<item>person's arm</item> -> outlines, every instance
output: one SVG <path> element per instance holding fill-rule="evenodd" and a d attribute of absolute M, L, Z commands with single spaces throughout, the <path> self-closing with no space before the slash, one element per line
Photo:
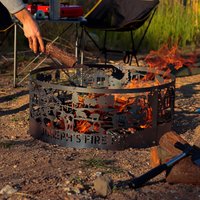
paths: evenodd
<path fill-rule="evenodd" d="M 25 8 L 14 14 L 20 21 L 23 25 L 23 28 L 25 36 L 28 38 L 29 43 L 29 47 L 36 53 L 38 49 L 38 42 L 39 44 L 40 49 L 43 53 L 45 50 L 44 45 L 40 31 L 38 26 L 36 22 L 33 18 L 29 11 Z"/>
<path fill-rule="evenodd" d="M 24 4 L 21 0 L 0 0 L 1 3 L 7 8 L 10 13 L 16 16 L 23 25 L 24 34 L 28 39 L 29 43 L 29 47 L 36 53 L 38 49 L 38 42 L 39 44 L 40 49 L 43 53 L 45 50 L 44 45 L 40 32 L 39 28 L 36 22 L 33 18 L 32 16 L 26 8 Z"/>

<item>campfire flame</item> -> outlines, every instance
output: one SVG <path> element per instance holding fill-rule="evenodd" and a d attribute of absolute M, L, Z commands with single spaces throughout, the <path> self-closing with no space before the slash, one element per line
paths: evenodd
<path fill-rule="evenodd" d="M 178 50 L 178 45 L 174 45 L 171 49 L 165 44 L 157 51 L 151 51 L 146 57 L 144 61 L 145 61 L 150 68 L 153 68 L 157 70 L 161 70 L 165 71 L 164 77 L 169 77 L 169 75 L 172 71 L 173 69 L 178 70 L 184 66 L 189 67 L 193 67 L 194 61 L 195 63 L 196 58 L 195 54 L 193 55 L 189 58 L 184 58 L 182 57 L 179 49 Z M 148 74 L 148 76 L 144 78 L 147 80 L 150 78 Z"/>
<path fill-rule="evenodd" d="M 77 126 L 77 131 L 80 133 L 84 133 L 88 131 L 92 125 L 92 124 L 85 120 L 79 120 L 81 121 L 77 121 L 76 128 Z"/>
<path fill-rule="evenodd" d="M 167 45 L 163 45 L 158 51 L 152 51 L 145 57 L 144 61 L 148 67 L 154 69 L 154 73 L 150 72 L 146 73 L 141 79 L 134 79 L 129 82 L 124 88 L 128 88 L 130 89 L 143 87 L 147 87 L 151 86 L 156 85 L 156 86 L 162 84 L 155 78 L 156 74 L 155 71 L 157 72 L 164 71 L 163 77 L 163 81 L 166 81 L 170 79 L 170 73 L 174 70 L 179 70 L 182 66 L 192 67 L 195 60 L 195 56 L 188 58 L 183 58 L 180 53 L 176 44 L 170 49 Z M 124 95 L 114 95 L 114 106 L 113 106 L 117 113 L 121 113 L 126 115 L 128 123 L 132 123 L 130 115 L 132 115 L 131 107 L 133 104 L 137 106 L 138 109 L 136 114 L 140 115 L 143 114 L 143 118 L 139 128 L 145 129 L 146 128 L 151 127 L 152 123 L 152 109 L 145 100 L 144 98 L 136 98 L 128 94 Z M 97 122 L 90 120 L 84 119 L 79 119 L 75 121 L 75 131 L 83 134 L 88 133 L 92 130 L 98 132 L 101 127 Z M 89 94 L 86 96 L 78 96 L 78 108 L 84 108 L 86 104 L 85 103 L 85 99 L 97 99 L 101 96 L 106 96 L 106 94 L 102 95 L 103 94 Z M 92 114 L 98 114 L 87 110 L 87 112 L 83 111 L 87 117 Z M 131 132 L 135 132 L 136 127 L 132 127 L 127 129 Z M 100 108 L 100 105 L 93 105 L 93 109 Z M 101 119 L 103 111 L 102 113 L 98 113 Z M 162 114 L 166 111 L 162 111 L 161 110 Z M 62 130 L 63 128 L 63 122 L 62 124 Z"/>

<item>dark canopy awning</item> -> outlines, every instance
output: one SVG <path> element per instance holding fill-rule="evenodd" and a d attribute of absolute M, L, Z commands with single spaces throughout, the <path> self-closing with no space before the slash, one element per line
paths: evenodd
<path fill-rule="evenodd" d="M 93 28 L 112 29 L 130 30 L 134 30 L 138 28 L 143 25 L 143 23 L 147 20 L 150 15 L 152 10 L 158 5 L 159 1 L 160 0 L 99 0 L 94 6 L 86 15 L 87 22 L 86 26 Z"/>

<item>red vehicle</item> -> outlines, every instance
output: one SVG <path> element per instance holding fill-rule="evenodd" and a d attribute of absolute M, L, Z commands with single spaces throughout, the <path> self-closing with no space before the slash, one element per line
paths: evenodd
<path fill-rule="evenodd" d="M 60 17 L 63 18 L 77 18 L 81 16 L 83 16 L 83 10 L 82 6 L 76 5 L 69 5 L 61 4 L 60 9 Z M 32 15 L 36 14 L 39 11 L 43 11 L 41 12 L 40 13 L 44 12 L 44 16 L 49 17 L 49 13 L 50 7 L 49 5 L 33 4 L 29 4 L 28 3 L 27 8 Z"/>

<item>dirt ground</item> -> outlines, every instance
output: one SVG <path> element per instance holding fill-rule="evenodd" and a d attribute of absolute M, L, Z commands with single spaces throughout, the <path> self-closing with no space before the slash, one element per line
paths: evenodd
<path fill-rule="evenodd" d="M 111 177 L 114 182 L 121 180 L 126 180 L 130 178 L 128 172 L 131 172 L 134 176 L 138 176 L 151 169 L 150 162 L 150 152 L 151 148 L 139 149 L 129 149 L 122 151 L 115 151 L 92 149 L 82 149 L 80 150 L 52 145 L 34 139 L 28 135 L 29 125 L 29 109 L 28 107 L 29 99 L 27 83 L 22 87 L 14 88 L 12 86 L 13 79 L 9 71 L 6 69 L 0 75 L 0 190 L 7 185 L 12 186 L 17 192 L 10 196 L 1 195 L 0 199 L 6 199 L 15 200 L 20 199 L 33 200 L 37 199 L 42 200 L 58 200 L 79 199 L 84 200 L 94 199 L 98 200 L 103 199 L 96 194 L 93 185 L 94 179 L 101 173 Z M 185 139 L 192 144 L 200 133 L 200 115 L 196 111 L 200 106 L 200 74 L 176 79 L 176 101 L 174 123 L 173 129 Z M 132 199 L 145 200 L 151 200 L 164 199 L 169 200 L 173 199 L 188 200 L 186 199 L 200 200 L 200 186 L 177 184 L 171 185 L 165 182 L 165 174 L 163 173 L 144 186 L 135 190 L 131 189 L 122 189 L 114 188 L 111 194 L 104 199 L 112 200 L 128 200 Z"/>

